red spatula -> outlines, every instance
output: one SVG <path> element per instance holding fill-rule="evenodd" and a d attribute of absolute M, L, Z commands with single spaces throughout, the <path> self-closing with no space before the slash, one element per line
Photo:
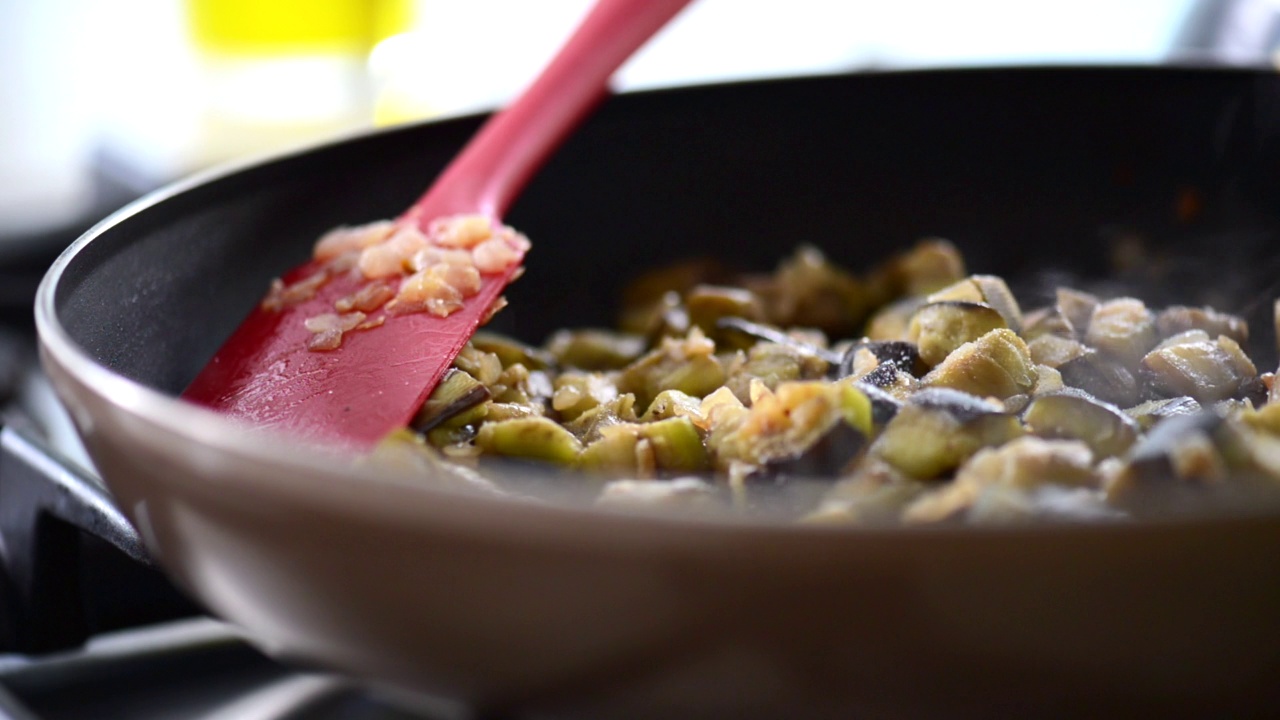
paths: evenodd
<path fill-rule="evenodd" d="M 480 275 L 479 289 L 447 317 L 427 312 L 395 313 L 382 307 L 361 316 L 348 314 L 341 317 L 361 324 L 338 332 L 339 347 L 323 351 L 310 348 L 326 315 L 334 321 L 335 304 L 364 293 L 385 294 L 399 289 L 401 279 L 370 280 L 358 271 L 315 260 L 286 273 L 281 282 L 294 293 L 289 302 L 265 301 L 251 313 L 182 395 L 186 399 L 265 426 L 281 428 L 310 440 L 367 448 L 394 429 L 407 424 L 521 267 L 523 248 L 513 242 L 509 266 Z M 616 69 L 690 0 L 600 0 L 542 74 L 512 105 L 489 120 L 429 190 L 395 222 L 431 234 L 433 220 L 457 215 L 480 215 L 496 223 L 536 169 L 607 92 L 607 81 Z"/>

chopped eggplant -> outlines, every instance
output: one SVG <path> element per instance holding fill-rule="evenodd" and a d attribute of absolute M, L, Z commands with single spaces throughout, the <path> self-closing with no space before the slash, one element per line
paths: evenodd
<path fill-rule="evenodd" d="M 965 267 L 963 259 L 953 244 L 945 240 L 934 238 L 922 241 L 892 263 L 888 271 L 903 294 L 911 296 L 919 296 L 934 292 L 963 278 L 965 274 Z"/>
<path fill-rule="evenodd" d="M 1202 330 L 1212 337 L 1224 335 L 1241 344 L 1246 343 L 1249 335 L 1246 321 L 1238 316 L 1219 312 L 1209 308 L 1199 308 L 1183 306 L 1169 306 L 1156 315 L 1156 325 L 1161 337 L 1170 337 L 1189 330 Z"/>
<path fill-rule="evenodd" d="M 928 484 L 906 477 L 885 462 L 868 457 L 850 477 L 839 481 L 828 491 L 818 508 L 801 519 L 804 523 L 824 525 L 847 524 L 870 526 L 890 525 L 898 522 L 904 508 L 928 489 Z"/>
<path fill-rule="evenodd" d="M 1005 325 L 1016 332 L 1021 332 L 1023 317 L 1020 307 L 1007 285 L 1001 278 L 990 275 L 973 275 L 931 294 L 926 299 L 931 303 L 943 301 L 957 301 L 981 303 L 990 306 L 1002 316 Z"/>
<path fill-rule="evenodd" d="M 1056 335 L 1047 334 L 1039 336 L 1028 342 L 1028 349 L 1031 357 L 1034 362 L 1054 368 L 1058 368 L 1089 352 L 1088 348 L 1078 341 L 1072 338 L 1067 338 Z"/>
<path fill-rule="evenodd" d="M 1236 342 L 1225 336 L 1219 336 L 1216 341 L 1194 339 L 1158 348 L 1147 354 L 1142 360 L 1147 382 L 1158 392 L 1164 395 L 1187 395 L 1204 404 L 1211 403 L 1239 396 L 1248 381 L 1257 375 L 1256 368 Z M 1178 337 L 1193 336 L 1196 330 Z"/>
<path fill-rule="evenodd" d="M 990 396 L 1001 399 L 1030 391 L 1036 383 L 1036 369 L 1025 343 L 1009 329 L 1000 328 L 989 332 L 972 342 L 966 343 L 955 350 L 921 380 L 925 387 L 948 387 L 982 397 Z"/>
<path fill-rule="evenodd" d="M 1141 301 L 1133 298 L 1120 298 L 1104 302 L 1095 307 L 1084 335 L 1084 343 L 1119 360 L 1128 368 L 1133 368 L 1158 343 L 1159 335 L 1155 325 L 1155 316 Z"/>
<path fill-rule="evenodd" d="M 903 520 L 909 524 L 933 523 L 963 519 L 976 505 L 981 507 L 983 496 L 993 489 L 1018 493 L 1051 485 L 1080 488 L 1096 489 L 1101 483 L 1093 468 L 1093 456 L 1086 444 L 1067 440 L 1046 440 L 1034 437 L 1019 437 L 1001 446 L 981 449 L 965 462 L 958 472 L 954 481 L 917 499 L 904 511 Z M 1033 514 L 1032 503 L 1027 496 L 1000 496 L 1004 500 L 1026 505 L 1016 515 L 1022 518 Z M 979 511 L 1007 517 L 1007 513 L 996 513 L 995 509 L 989 507 Z"/>
<path fill-rule="evenodd" d="M 634 361 L 645 351 L 645 341 L 641 336 L 602 330 L 559 331 L 548 340 L 548 352 L 563 366 L 589 371 L 619 369 Z"/>
<path fill-rule="evenodd" d="M 866 327 L 866 335 L 870 340 L 887 341 L 903 341 L 908 339 L 908 330 L 912 319 L 917 310 L 924 304 L 923 297 L 912 296 L 895 301 L 882 307 L 873 314 Z"/>
<path fill-rule="evenodd" d="M 739 317 L 723 317 L 716 320 L 715 327 L 721 330 L 734 330 L 755 339 L 788 347 L 794 350 L 801 355 L 819 358 L 831 364 L 840 363 L 843 355 L 819 346 L 805 342 L 776 328 Z"/>
<path fill-rule="evenodd" d="M 872 447 L 872 452 L 909 477 L 924 480 L 938 477 L 954 469 L 975 452 L 984 447 L 998 445 L 1024 434 L 1016 417 L 1005 412 L 1002 404 L 961 392 L 940 388 L 920 390 L 904 405 L 887 425 Z"/>
<path fill-rule="evenodd" d="M 873 372 L 879 368 L 887 366 L 914 376 L 922 374 L 927 369 L 922 366 L 918 348 L 914 343 L 903 341 L 877 341 L 865 339 L 853 344 L 840 360 L 837 379 L 852 376 L 862 377 L 866 374 L 857 367 L 859 359 L 868 357 L 876 361 L 867 372 Z"/>
<path fill-rule="evenodd" d="M 1173 417 L 1196 414 L 1202 412 L 1202 406 L 1194 398 L 1187 396 L 1150 400 L 1139 405 L 1127 409 L 1126 413 L 1134 419 L 1142 430 L 1148 430 L 1160 421 Z"/>
<path fill-rule="evenodd" d="M 490 390 L 469 374 L 455 368 L 450 368 L 414 418 L 411 427 L 421 433 L 425 433 L 447 422 L 452 426 L 459 427 L 483 418 L 488 412 L 484 404 L 491 398 Z"/>
<path fill-rule="evenodd" d="M 1088 293 L 1069 288 L 1061 288 L 1056 291 L 1056 307 L 1061 316 L 1066 319 L 1075 332 L 1076 339 L 1083 339 L 1088 331 L 1094 311 L 1100 303 L 1097 297 Z"/>
<path fill-rule="evenodd" d="M 1227 472 L 1226 462 L 1216 448 L 1213 437 L 1222 426 L 1223 419 L 1211 411 L 1192 415 L 1182 415 L 1166 419 L 1153 427 L 1135 446 L 1131 452 L 1129 462 L 1107 488 L 1107 499 L 1110 504 L 1138 516 L 1159 514 L 1197 506 L 1204 500 L 1207 487 L 1221 483 Z"/>
<path fill-rule="evenodd" d="M 684 295 L 684 303 L 690 322 L 699 327 L 709 336 L 719 338 L 720 321 L 727 319 L 739 319 L 751 322 L 761 322 L 766 318 L 758 296 L 748 290 L 741 288 L 707 285 L 697 285 Z"/>
<path fill-rule="evenodd" d="M 1136 421 L 1119 408 L 1099 400 L 1079 390 L 1065 390 L 1058 393 L 1040 396 L 1033 400 L 1024 412 L 1024 420 L 1033 435 L 1050 439 L 1072 439 L 1084 442 L 1098 458 L 1122 455 L 1138 439 L 1139 427 Z"/>
<path fill-rule="evenodd" d="M 929 302 L 917 310 L 910 322 L 908 329 L 908 339 L 917 345 L 919 356 L 930 368 L 936 366 L 963 344 L 976 340 L 992 330 L 1006 327 L 1005 321 L 995 309 L 983 303 L 953 300 Z"/>
<path fill-rule="evenodd" d="M 1077 339 L 1077 334 L 1074 327 L 1057 306 L 1051 306 L 1037 309 L 1029 312 L 1024 316 L 1023 329 L 1020 334 L 1030 344 L 1035 340 L 1043 336 L 1050 336 L 1066 339 Z"/>
<path fill-rule="evenodd" d="M 1132 373 L 1118 360 L 1094 351 L 1088 351 L 1080 356 L 1058 367 L 1060 374 L 1065 385 L 1080 389 L 1101 400 L 1122 407 L 1130 407 L 1139 401 L 1139 386 Z"/>
<path fill-rule="evenodd" d="M 497 356 L 505 368 L 518 363 L 533 371 L 541 370 L 554 366 L 556 362 L 554 354 L 546 350 L 530 346 L 502 335 L 480 329 L 472 338 L 471 343 L 477 350 Z"/>
<path fill-rule="evenodd" d="M 482 425 L 476 437 L 476 443 L 483 451 L 496 455 L 537 460 L 572 466 L 583 449 L 580 441 L 570 432 L 552 420 L 542 417 L 527 417 L 496 422 L 487 422 Z"/>

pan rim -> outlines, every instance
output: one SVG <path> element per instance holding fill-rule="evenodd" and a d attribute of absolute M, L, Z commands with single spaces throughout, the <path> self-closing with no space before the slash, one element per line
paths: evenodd
<path fill-rule="evenodd" d="M 216 181 L 320 150 L 398 132 L 411 132 L 423 126 L 473 119 L 479 115 L 459 115 L 416 123 L 354 132 L 277 153 L 234 161 L 180 179 L 128 204 L 99 221 L 64 250 L 47 270 L 37 290 L 33 311 L 43 364 L 54 364 L 110 404 L 187 442 L 225 454 L 230 458 L 269 465 L 289 472 L 272 474 L 273 490 L 292 493 L 315 491 L 291 476 L 319 473 L 346 482 L 329 488 L 350 497 L 363 497 L 358 482 L 407 482 L 407 474 L 353 464 L 349 455 L 293 438 L 278 430 L 256 428 L 158 391 L 103 366 L 70 337 L 57 315 L 56 297 L 60 281 L 75 259 L 98 237 L 161 203 Z M 1150 520 L 1097 523 L 1040 522 L 1007 526 L 879 527 L 803 524 L 778 518 L 702 516 L 526 502 L 518 498 L 466 493 L 419 483 L 409 483 L 445 513 L 462 510 L 464 515 L 492 515 L 507 524 L 521 517 L 537 525 L 574 532 L 593 528 L 603 523 L 612 528 L 629 527 L 638 531 L 678 529 L 688 532 L 762 533 L 781 536 L 888 540 L 892 538 L 934 539 L 945 543 L 961 537 L 1016 537 L 1155 532 L 1234 527 L 1242 523 L 1280 523 L 1280 512 L 1271 506 L 1229 513 L 1197 513 Z M 884 75 L 1065 70 L 1145 70 L 1155 72 L 1258 72 L 1262 69 L 1196 61 L 1190 64 L 983 66 L 943 68 L 913 68 L 851 73 Z M 683 92 L 748 83 L 774 83 L 833 76 L 822 74 L 643 90 L 628 95 Z M 335 459 L 343 469 L 335 471 Z"/>

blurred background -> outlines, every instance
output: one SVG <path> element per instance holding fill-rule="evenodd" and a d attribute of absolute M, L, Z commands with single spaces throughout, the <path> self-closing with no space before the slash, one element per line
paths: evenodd
<path fill-rule="evenodd" d="M 530 79 L 586 10 L 590 0 L 330 0 L 307 2 L 272 0 L 0 0 L 0 267 L 16 267 L 20 256 L 62 240 L 139 193 L 217 163 L 267 153 L 374 126 L 486 109 L 503 103 Z M 620 73 L 618 86 L 627 89 L 815 72 L 950 65 L 1049 63 L 1153 63 L 1205 58 L 1244 64 L 1273 63 L 1280 0 L 1061 0 L 1030 3 L 1019 0 L 899 0 L 699 0 Z M 12 285 L 6 296 L 27 291 Z"/>

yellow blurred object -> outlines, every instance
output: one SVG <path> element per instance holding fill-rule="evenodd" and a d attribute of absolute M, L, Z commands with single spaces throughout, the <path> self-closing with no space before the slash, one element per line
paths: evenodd
<path fill-rule="evenodd" d="M 418 0 L 185 0 L 189 37 L 198 56 L 201 106 L 191 160 L 197 166 L 304 145 L 371 125 L 375 93 L 368 67 L 371 52 L 386 39 L 402 35 L 414 23 Z"/>
<path fill-rule="evenodd" d="M 221 54 L 254 55 L 327 53 L 368 53 L 377 42 L 408 29 L 414 20 L 415 0 L 327 0 L 312 2 L 293 0 L 188 0 L 188 15 L 193 39 L 202 51 Z"/>

